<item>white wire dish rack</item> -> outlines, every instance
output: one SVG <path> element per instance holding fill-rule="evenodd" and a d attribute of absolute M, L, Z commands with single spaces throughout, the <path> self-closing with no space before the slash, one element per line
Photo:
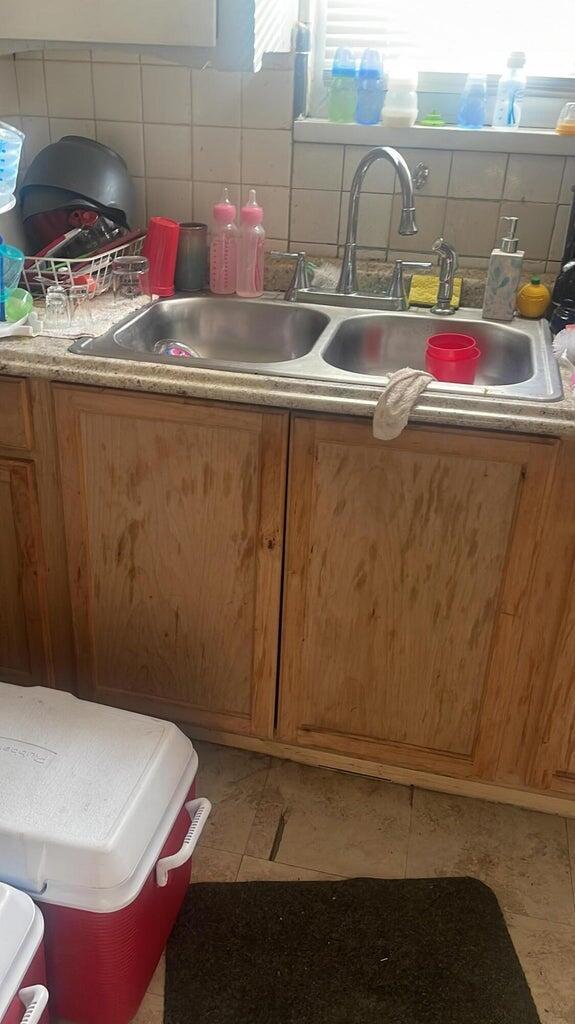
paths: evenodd
<path fill-rule="evenodd" d="M 93 256 L 73 259 L 64 259 L 55 257 L 27 257 L 22 271 L 21 284 L 33 294 L 45 296 L 48 286 L 59 284 L 67 289 L 78 284 L 86 284 L 91 297 L 107 292 L 111 285 L 111 269 L 113 263 L 119 256 L 140 255 L 146 234 L 142 233 L 140 237 Z"/>

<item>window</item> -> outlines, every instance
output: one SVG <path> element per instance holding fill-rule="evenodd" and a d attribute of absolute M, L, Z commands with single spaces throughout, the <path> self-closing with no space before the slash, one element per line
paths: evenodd
<path fill-rule="evenodd" d="M 527 56 L 528 87 L 549 87 L 549 79 L 574 79 L 562 91 L 568 93 L 575 89 L 575 47 L 573 43 L 574 0 L 548 0 L 543 8 L 539 0 L 462 0 L 442 0 L 438 3 L 421 0 L 316 0 L 317 23 L 315 60 L 316 98 L 318 83 L 330 69 L 337 46 L 349 46 L 359 56 L 365 47 L 375 47 L 381 51 L 386 72 L 394 61 L 401 59 L 414 65 L 434 87 L 445 90 L 446 75 L 460 75 L 472 71 L 495 75 L 500 74 L 511 50 L 524 50 Z M 460 89 L 460 83 L 452 79 L 454 91 Z"/>

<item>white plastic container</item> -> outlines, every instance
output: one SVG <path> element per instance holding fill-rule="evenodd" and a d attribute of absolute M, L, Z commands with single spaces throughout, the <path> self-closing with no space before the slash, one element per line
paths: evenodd
<path fill-rule="evenodd" d="M 40 687 L 26 688 L 0 683 L 0 778 L 0 879 L 28 892 L 41 907 L 46 927 L 46 957 L 51 996 L 56 1015 L 83 1024 L 126 1024 L 134 1016 L 156 966 L 187 889 L 190 858 L 210 810 L 209 801 L 191 799 L 198 758 L 190 740 L 171 723 L 80 700 L 66 693 Z M 89 986 L 90 1001 L 84 997 Z"/>
<path fill-rule="evenodd" d="M 510 54 L 505 69 L 499 81 L 495 102 L 492 126 L 495 128 L 509 130 L 518 128 L 520 122 L 523 102 L 525 94 L 526 76 L 524 68 L 526 61 L 525 53 L 521 51 L 515 51 Z"/>
<path fill-rule="evenodd" d="M 46 985 L 43 946 L 44 925 L 41 913 L 29 897 L 10 886 L 0 883 L 0 1024 L 47 1024 L 48 991 Z"/>
<path fill-rule="evenodd" d="M 409 127 L 415 124 L 418 113 L 418 101 L 417 97 L 418 77 L 417 71 L 409 68 L 398 68 L 390 72 L 388 86 L 382 113 L 382 124 L 389 127 Z"/>

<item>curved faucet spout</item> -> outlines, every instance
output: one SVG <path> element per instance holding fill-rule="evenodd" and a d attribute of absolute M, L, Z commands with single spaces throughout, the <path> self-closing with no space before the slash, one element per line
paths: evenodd
<path fill-rule="evenodd" d="M 337 291 L 347 294 L 358 291 L 356 257 L 360 198 L 365 175 L 372 164 L 381 159 L 385 159 L 392 164 L 399 180 L 402 194 L 402 206 L 399 233 L 403 235 L 411 235 L 417 232 L 414 203 L 413 182 L 408 166 L 399 152 L 391 147 L 376 147 L 366 154 L 359 163 L 351 185 L 346 241 L 341 273 Z"/>

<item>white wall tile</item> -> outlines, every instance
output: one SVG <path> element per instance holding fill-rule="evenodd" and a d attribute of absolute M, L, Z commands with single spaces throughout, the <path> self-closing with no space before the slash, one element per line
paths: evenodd
<path fill-rule="evenodd" d="M 570 212 L 570 207 L 566 205 L 559 205 L 557 209 L 554 227 L 549 252 L 549 259 L 559 261 L 562 259 L 565 246 L 568 225 Z"/>
<path fill-rule="evenodd" d="M 306 243 L 293 239 L 290 244 L 290 251 L 306 251 L 306 254 L 311 257 L 318 256 L 334 259 L 338 258 L 339 248 L 336 244 L 316 243 Z"/>
<path fill-rule="evenodd" d="M 107 63 L 123 63 L 140 64 L 140 58 L 139 51 L 123 50 L 120 48 L 112 48 L 96 47 L 91 54 L 93 62 L 98 63 L 104 62 Z"/>
<path fill-rule="evenodd" d="M 361 197 L 358 226 L 357 243 L 361 245 L 379 246 L 384 250 L 388 249 L 390 223 L 392 207 L 392 196 L 384 194 L 377 194 L 367 193 Z M 346 239 L 349 203 L 349 192 L 343 192 L 342 197 L 340 219 L 339 242 L 344 243 Z M 384 258 L 385 254 L 374 253 L 373 258 L 379 259 Z M 369 257 L 368 253 L 359 253 L 359 256 Z"/>
<path fill-rule="evenodd" d="M 133 181 L 135 194 L 135 200 L 134 223 L 131 227 L 145 228 L 147 224 L 146 187 L 146 179 L 142 177 L 133 177 Z"/>
<path fill-rule="evenodd" d="M 232 183 L 238 183 L 241 179 L 241 133 L 239 129 L 222 127 L 194 127 L 193 132 L 194 160 L 193 159 L 194 180 L 213 181 L 228 181 Z"/>
<path fill-rule="evenodd" d="M 131 122 L 98 121 L 96 125 L 97 139 L 120 154 L 126 162 L 130 174 L 143 177 L 145 173 L 143 131 L 143 125 Z"/>
<path fill-rule="evenodd" d="M 180 221 L 190 221 L 192 217 L 192 181 L 182 181 L 147 178 L 147 217 L 161 216 Z"/>
<path fill-rule="evenodd" d="M 557 275 L 560 271 L 562 266 L 561 262 L 555 261 L 547 261 L 545 265 L 545 272 L 548 273 Z"/>
<path fill-rule="evenodd" d="M 16 62 L 10 57 L 4 57 L 0 59 L 0 106 L 4 112 L 16 114 L 19 112 L 18 94 L 16 76 Z"/>
<path fill-rule="evenodd" d="M 156 178 L 191 179 L 192 175 L 192 149 L 191 128 L 179 125 L 153 124 L 145 124 L 144 129 L 146 175 Z"/>
<path fill-rule="evenodd" d="M 390 248 L 411 252 L 421 252 L 430 254 L 433 243 L 443 232 L 446 204 L 445 198 L 425 196 L 416 196 L 416 218 L 418 229 L 418 234 L 411 236 L 403 236 L 399 234 L 398 227 L 400 222 L 401 196 L 395 195 L 393 203 L 390 232 Z"/>
<path fill-rule="evenodd" d="M 277 238 L 287 237 L 289 229 L 290 189 L 286 187 L 266 186 L 257 186 L 257 198 L 264 211 L 264 227 L 267 235 Z M 241 197 L 241 205 L 247 201 L 248 197 L 247 187 L 243 185 Z"/>
<path fill-rule="evenodd" d="M 25 61 L 15 63 L 20 113 L 30 115 L 46 116 L 48 112 L 44 72 L 44 63 L 40 61 Z"/>
<path fill-rule="evenodd" d="M 202 70 L 192 70 L 192 90 L 193 124 L 203 126 L 239 127 L 241 123 L 241 87 L 242 77 L 240 72 L 222 72 L 209 68 Z"/>
<path fill-rule="evenodd" d="M 92 64 L 94 84 L 95 112 L 96 118 L 100 120 L 137 121 L 142 121 L 142 104 L 141 71 L 140 67 L 124 64 L 102 64 Z"/>
<path fill-rule="evenodd" d="M 240 185 L 228 185 L 224 182 L 194 182 L 193 203 L 193 220 L 208 224 L 211 229 L 213 217 L 213 206 L 221 200 L 224 187 L 228 187 L 230 201 L 236 205 L 239 220 L 240 190 Z"/>
<path fill-rule="evenodd" d="M 191 75 L 190 69 L 177 67 L 145 66 L 142 70 L 143 110 L 144 122 L 151 122 L 177 124 L 191 124 L 192 116 Z"/>
<path fill-rule="evenodd" d="M 451 159 L 451 152 L 447 151 L 415 149 L 401 149 L 401 154 L 405 159 L 412 174 L 418 164 L 422 163 L 428 167 L 429 171 L 428 179 L 421 189 L 416 192 L 416 206 L 418 196 L 447 196 Z M 396 178 L 395 189 L 396 193 L 400 191 L 399 182 Z"/>
<path fill-rule="evenodd" d="M 327 190 L 340 189 L 342 185 L 344 147 L 340 145 L 331 145 L 308 143 L 296 143 L 294 147 L 293 172 L 293 186 L 300 188 L 315 188 Z"/>
<path fill-rule="evenodd" d="M 91 73 L 91 64 L 87 62 L 45 62 L 45 70 L 48 105 L 48 110 L 51 116 L 56 117 L 90 118 L 94 117 L 94 102 Z"/>
<path fill-rule="evenodd" d="M 84 49 L 59 49 L 47 47 L 43 55 L 45 60 L 56 61 L 90 61 L 91 57 L 90 50 Z"/>
<path fill-rule="evenodd" d="M 561 203 L 567 203 L 571 204 L 575 196 L 572 190 L 575 185 L 575 157 L 569 157 L 566 159 L 559 201 Z"/>
<path fill-rule="evenodd" d="M 449 190 L 449 195 L 457 198 L 500 199 L 502 195 L 508 158 L 506 154 L 490 153 L 454 152 L 452 162 Z"/>
<path fill-rule="evenodd" d="M 48 119 L 43 117 L 25 116 L 22 119 L 22 130 L 25 134 L 25 138 L 23 146 L 23 162 L 27 166 L 38 153 L 50 143 L 50 132 Z"/>
<path fill-rule="evenodd" d="M 539 202 L 557 202 L 564 169 L 564 158 L 555 156 L 511 155 L 509 159 L 504 195 L 505 199 Z"/>
<path fill-rule="evenodd" d="M 96 125 L 94 119 L 60 118 L 50 118 L 50 137 L 52 142 L 55 142 L 67 135 L 75 135 L 93 139 L 96 139 Z"/>
<path fill-rule="evenodd" d="M 379 160 L 369 169 L 364 180 L 363 192 L 383 193 L 392 194 L 394 190 L 395 175 L 392 166 L 386 160 Z M 353 177 L 361 159 L 370 151 L 370 147 L 346 146 L 345 151 L 343 181 L 343 190 L 350 191 Z"/>
<path fill-rule="evenodd" d="M 293 71 L 263 70 L 255 74 L 245 73 L 242 79 L 242 126 L 252 128 L 291 129 L 293 121 Z"/>
<path fill-rule="evenodd" d="M 284 130 L 270 130 L 242 129 L 242 182 L 251 185 L 273 185 L 286 186 L 290 185 L 291 169 L 291 133 Z"/>
<path fill-rule="evenodd" d="M 444 229 L 444 236 L 447 242 L 453 246 L 458 254 L 476 256 L 489 256 L 495 244 L 499 219 L 499 202 L 468 199 L 448 199 Z"/>
<path fill-rule="evenodd" d="M 340 191 L 329 191 L 294 189 L 292 193 L 290 233 L 290 238 L 297 239 L 304 243 L 316 242 L 336 244 L 338 240 L 338 232 L 340 201 Z"/>
<path fill-rule="evenodd" d="M 44 57 L 44 52 L 41 50 L 24 50 L 16 52 L 15 57 L 16 61 L 23 60 L 42 60 Z"/>
<path fill-rule="evenodd" d="M 554 204 L 503 201 L 501 205 L 500 216 L 510 216 L 518 218 L 518 226 L 519 250 L 525 250 L 525 259 L 543 259 L 547 258 L 549 248 L 555 220 L 556 208 Z"/>

